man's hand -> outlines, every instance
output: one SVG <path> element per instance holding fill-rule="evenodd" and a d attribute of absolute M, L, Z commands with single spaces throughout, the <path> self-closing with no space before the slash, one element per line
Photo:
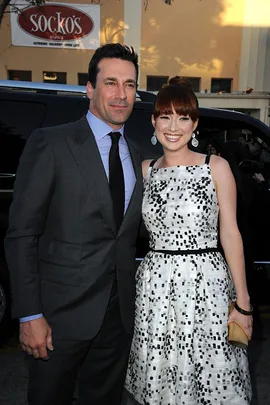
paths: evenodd
<path fill-rule="evenodd" d="M 21 345 L 22 349 L 28 353 L 29 355 L 33 355 L 36 359 L 40 358 L 44 360 L 48 360 L 49 358 L 47 350 L 53 351 L 52 338 L 52 331 L 45 318 L 43 317 L 37 319 L 21 323 L 20 326 L 19 338 Z"/>

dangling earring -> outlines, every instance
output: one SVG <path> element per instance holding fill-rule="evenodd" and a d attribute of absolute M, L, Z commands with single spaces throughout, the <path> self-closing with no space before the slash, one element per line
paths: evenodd
<path fill-rule="evenodd" d="M 193 147 L 197 148 L 199 144 L 199 142 L 197 138 L 196 139 L 196 134 L 194 133 L 193 132 L 192 137 L 191 143 Z"/>
<path fill-rule="evenodd" d="M 154 147 L 157 143 L 157 141 L 156 132 L 154 131 L 152 138 L 151 136 L 151 142 L 153 146 L 154 144 Z"/>

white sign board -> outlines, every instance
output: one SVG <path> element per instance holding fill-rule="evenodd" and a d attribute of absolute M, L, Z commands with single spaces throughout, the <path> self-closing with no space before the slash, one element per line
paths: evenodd
<path fill-rule="evenodd" d="M 18 46 L 51 48 L 82 49 L 97 49 L 100 45 L 100 5 L 95 5 L 79 4 L 53 3 L 49 2 L 44 5 L 39 7 L 33 6 L 27 7 L 20 2 L 16 7 L 22 10 L 19 14 L 11 12 L 11 24 L 12 44 Z"/>

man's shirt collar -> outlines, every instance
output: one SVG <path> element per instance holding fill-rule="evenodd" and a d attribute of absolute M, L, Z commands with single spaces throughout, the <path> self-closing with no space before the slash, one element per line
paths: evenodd
<path fill-rule="evenodd" d="M 106 123 L 89 111 L 88 110 L 86 117 L 86 118 L 91 129 L 97 142 L 106 136 L 111 132 L 115 131 Z M 124 131 L 124 125 L 118 130 L 114 132 L 120 132 L 123 137 Z"/>

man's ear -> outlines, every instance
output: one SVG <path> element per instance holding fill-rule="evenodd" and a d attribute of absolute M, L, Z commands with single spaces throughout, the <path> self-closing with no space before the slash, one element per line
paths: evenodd
<path fill-rule="evenodd" d="M 88 99 L 89 97 L 90 101 L 93 97 L 94 88 L 93 88 L 92 84 L 88 81 L 86 87 Z"/>

